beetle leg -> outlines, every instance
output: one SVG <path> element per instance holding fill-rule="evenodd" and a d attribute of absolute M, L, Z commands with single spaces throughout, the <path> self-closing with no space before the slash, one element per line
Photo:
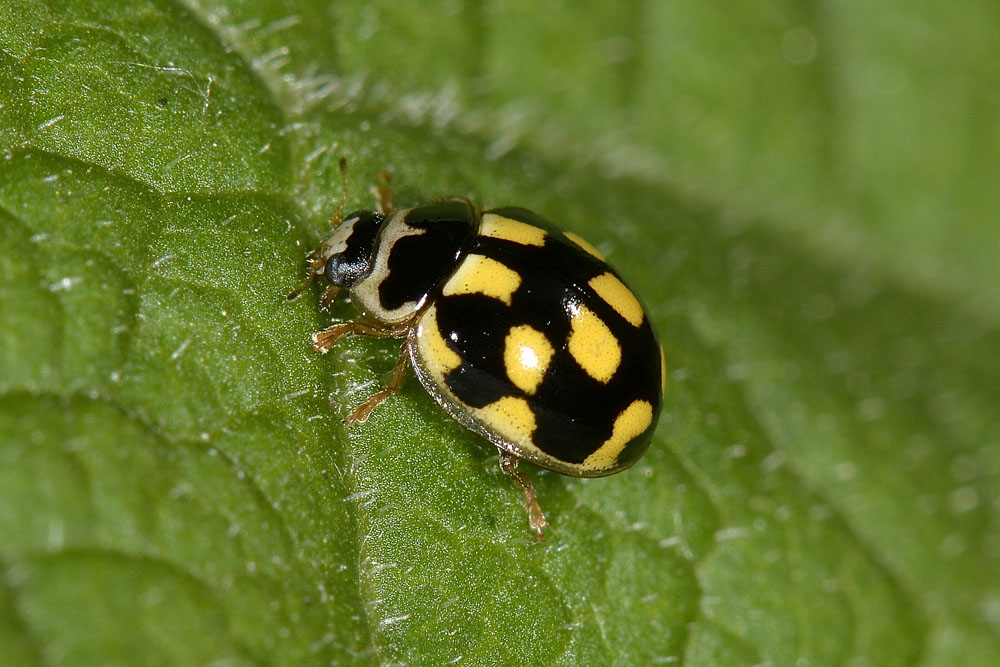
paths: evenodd
<path fill-rule="evenodd" d="M 314 350 L 325 354 L 339 338 L 347 334 L 355 334 L 381 338 L 390 337 L 402 337 L 406 335 L 409 329 L 409 324 L 405 323 L 401 325 L 391 326 L 378 323 L 364 317 L 360 317 L 350 321 L 337 324 L 312 335 Z"/>
<path fill-rule="evenodd" d="M 319 299 L 319 307 L 320 311 L 325 312 L 329 311 L 341 289 L 338 285 L 328 285 Z"/>
<path fill-rule="evenodd" d="M 320 248 L 311 252 L 312 257 L 309 261 L 309 271 L 307 279 L 300 285 L 285 297 L 290 301 L 298 298 L 314 281 L 316 276 L 323 271 L 324 267 L 323 261 L 319 257 L 319 252 Z"/>
<path fill-rule="evenodd" d="M 538 502 L 531 477 L 526 474 L 517 472 L 517 467 L 519 459 L 514 455 L 502 450 L 499 453 L 499 460 L 501 468 L 514 482 L 524 490 L 524 504 L 527 511 L 530 525 L 535 532 L 537 541 L 542 541 L 544 537 L 544 528 L 547 522 Z"/>
<path fill-rule="evenodd" d="M 371 187 L 371 193 L 376 197 L 377 211 L 385 216 L 393 210 L 392 182 L 391 175 L 387 172 L 381 172 L 379 175 L 379 183 Z"/>
<path fill-rule="evenodd" d="M 375 393 L 353 410 L 344 421 L 349 426 L 365 422 L 372 412 L 376 408 L 392 396 L 400 391 L 409 365 L 409 354 L 406 344 L 402 349 L 400 358 L 392 372 L 384 390 Z"/>

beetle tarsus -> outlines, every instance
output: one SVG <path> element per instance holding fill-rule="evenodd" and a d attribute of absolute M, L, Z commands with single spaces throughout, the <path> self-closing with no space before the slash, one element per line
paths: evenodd
<path fill-rule="evenodd" d="M 353 331 L 353 321 L 344 323 L 337 324 L 312 335 L 313 346 L 314 350 L 325 354 L 339 338 Z"/>

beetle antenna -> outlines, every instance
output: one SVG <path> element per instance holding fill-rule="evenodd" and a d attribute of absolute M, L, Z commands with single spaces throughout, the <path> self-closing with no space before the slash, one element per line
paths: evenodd
<path fill-rule="evenodd" d="M 317 275 L 323 271 L 324 265 L 320 257 L 320 253 L 322 244 L 309 254 L 313 257 L 309 264 L 309 273 L 305 282 L 287 295 L 287 300 L 295 300 L 313 283 Z M 347 158 L 340 157 L 338 163 L 342 181 L 342 191 L 338 207 L 330 223 L 331 227 L 335 228 L 341 224 L 348 190 Z M 337 293 L 328 289 L 324 296 L 327 307 Z"/>
<path fill-rule="evenodd" d="M 343 213 L 348 191 L 348 181 L 347 162 L 345 157 L 340 157 L 339 162 L 339 167 L 342 183 L 342 188 L 341 197 L 336 211 L 331 223 L 331 227 L 336 228 L 342 221 Z"/>

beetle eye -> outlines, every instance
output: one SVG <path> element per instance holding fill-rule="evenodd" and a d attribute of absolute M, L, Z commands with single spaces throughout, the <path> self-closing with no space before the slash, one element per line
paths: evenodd
<path fill-rule="evenodd" d="M 379 213 L 367 211 L 358 211 L 347 216 L 341 226 L 336 229 L 327 243 L 328 252 L 332 252 L 324 265 L 324 275 L 332 284 L 343 287 L 350 287 L 369 269 L 378 231 L 384 220 Z"/>
<path fill-rule="evenodd" d="M 334 285 L 342 287 L 351 287 L 369 266 L 368 258 L 359 258 L 353 262 L 344 252 L 332 256 L 328 259 L 324 267 L 324 274 L 328 281 Z"/>

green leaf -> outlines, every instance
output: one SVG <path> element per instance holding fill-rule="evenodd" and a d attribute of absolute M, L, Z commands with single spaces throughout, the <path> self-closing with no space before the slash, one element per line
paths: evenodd
<path fill-rule="evenodd" d="M 0 664 L 197 664 L 204 663 L 984 665 L 1000 652 L 1000 438 L 995 389 L 1000 377 L 997 198 L 997 37 L 992 5 L 963 0 L 961 11 L 932 4 L 796 6 L 772 2 L 737 8 L 670 3 L 483 3 L 307 2 L 8 0 L 0 17 Z M 364 425 L 347 431 L 340 419 L 383 381 L 398 355 L 399 342 L 346 339 L 323 357 L 311 352 L 308 335 L 330 322 L 315 309 L 318 290 L 290 304 L 284 296 L 305 278 L 304 258 L 338 205 L 338 157 L 350 160 L 349 208 L 373 205 L 367 189 L 383 169 L 392 173 L 400 206 L 454 194 L 531 208 L 594 241 L 645 299 L 672 369 L 661 424 L 648 456 L 622 475 L 590 481 L 532 470 L 550 528 L 545 543 L 534 543 L 517 490 L 501 472 L 489 446 L 447 418 L 413 379 Z"/>

